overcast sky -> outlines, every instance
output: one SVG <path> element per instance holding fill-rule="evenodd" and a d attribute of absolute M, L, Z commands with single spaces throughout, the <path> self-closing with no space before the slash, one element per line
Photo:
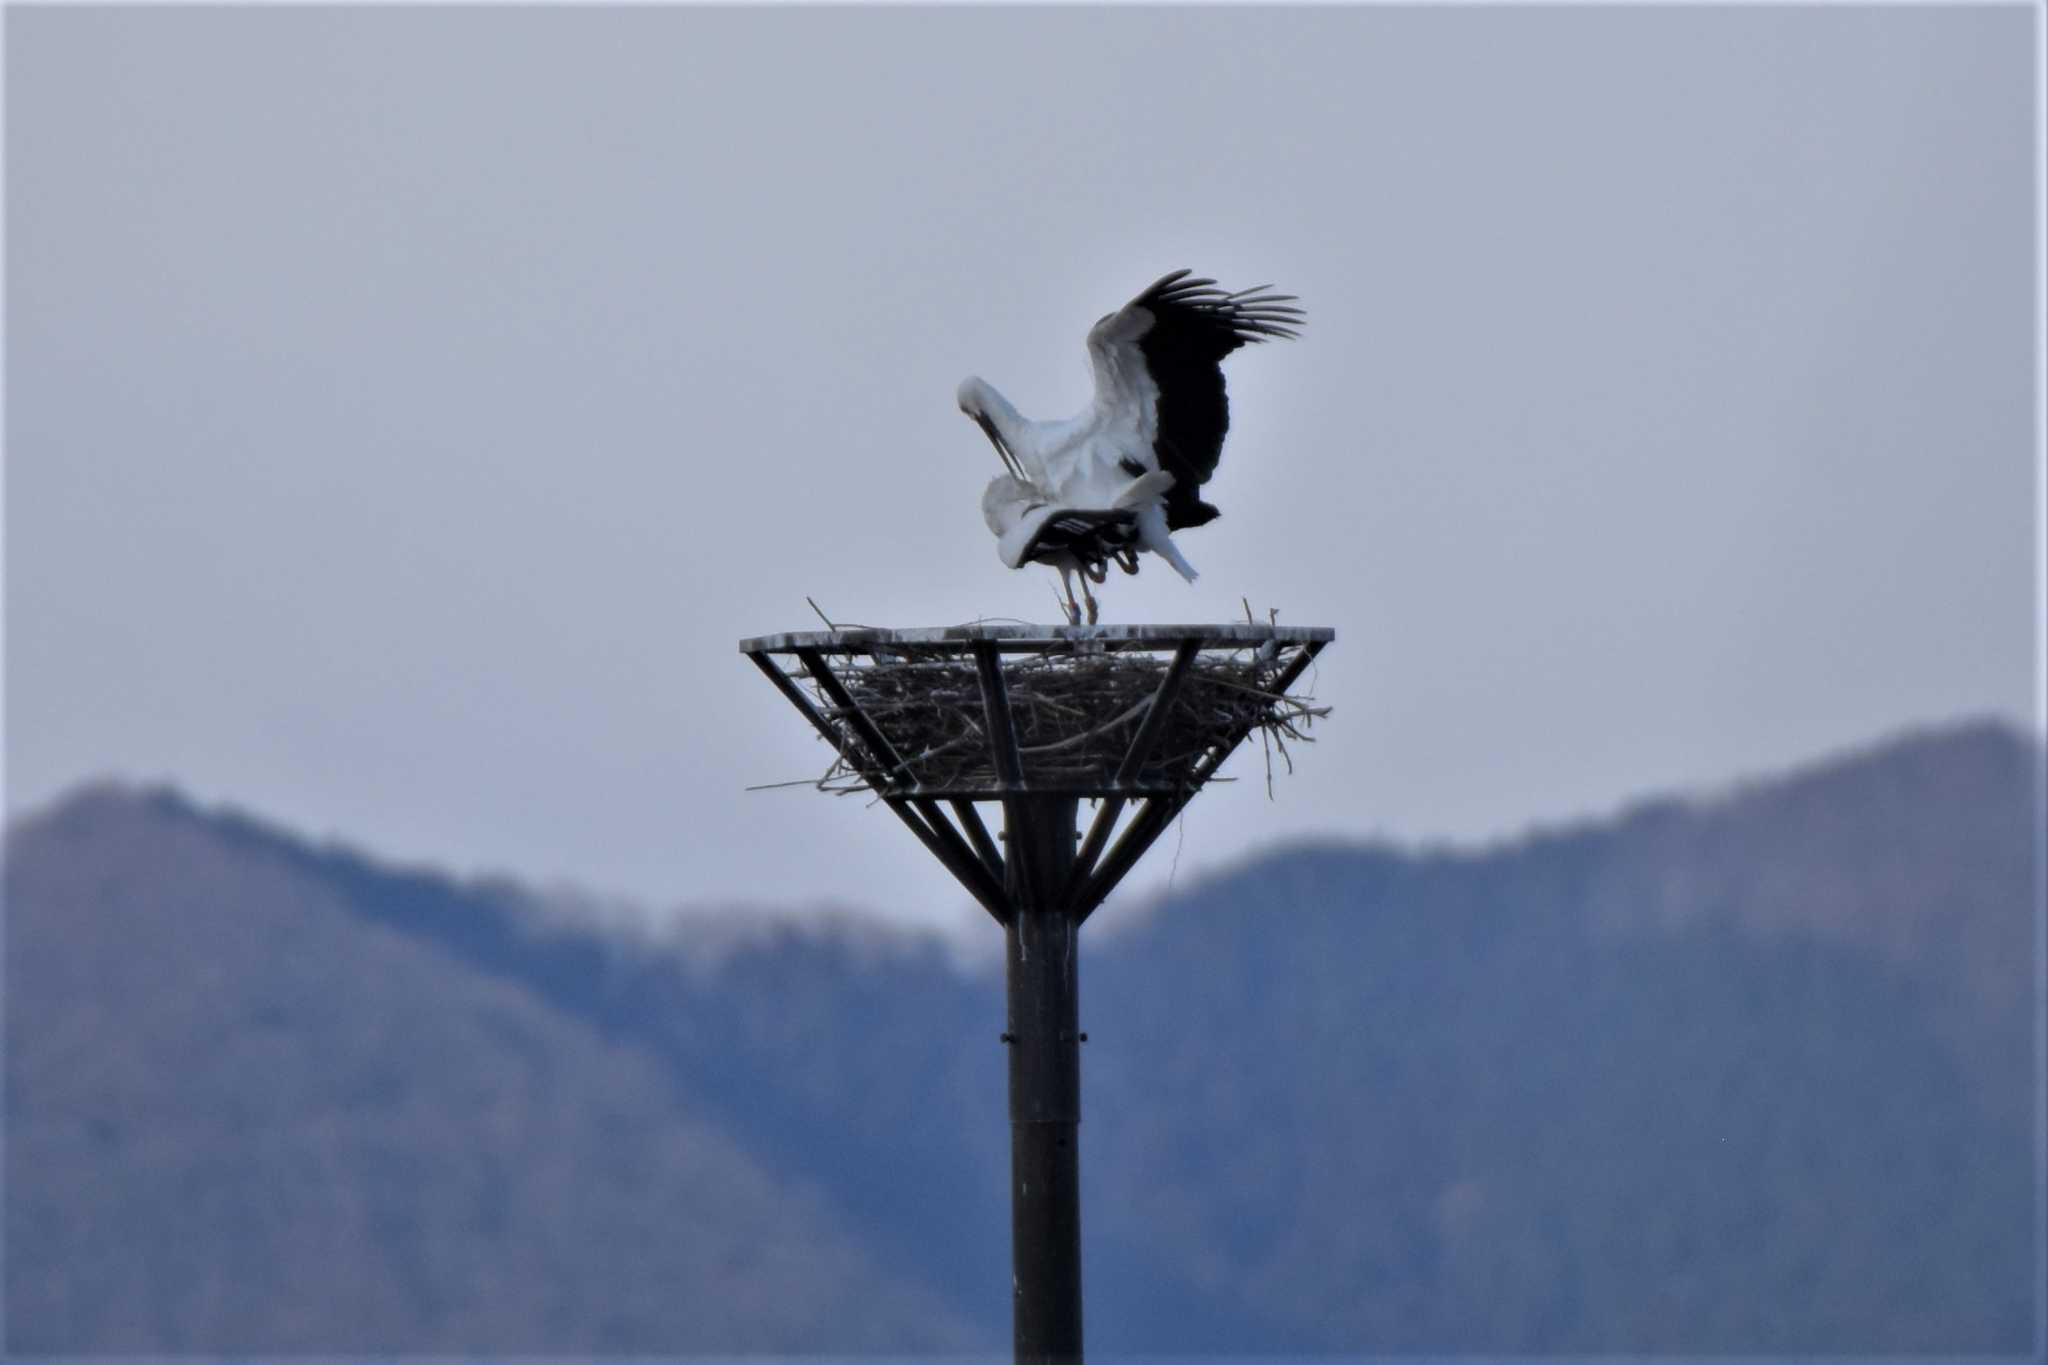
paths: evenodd
<path fill-rule="evenodd" d="M 1270 804 L 1258 780 L 1212 789 L 1133 881 L 1143 892 L 1273 840 L 1315 834 L 1483 841 L 1970 714 L 2034 715 L 2034 13 L 2012 7 L 1161 10 L 10 9 L 7 15 L 6 783 L 16 812 L 95 774 L 161 780 L 390 855 L 675 903 L 845 901 L 932 923 L 979 915 L 886 813 L 803 790 L 741 790 L 823 771 L 825 750 L 734 650 L 740 636 L 814 626 L 806 594 L 838 619 L 907 627 L 991 616 L 1054 619 L 1052 573 L 1003 569 L 976 507 L 996 457 L 952 397 L 971 371 L 1041 417 L 1085 404 L 1087 325 L 1172 267 L 1298 292 L 1310 312 L 1304 337 L 1232 357 L 1233 432 L 1208 495 L 1224 518 L 1179 540 L 1204 575 L 1193 589 L 1156 564 L 1105 589 L 1105 620 L 1232 620 L 1251 604 L 1340 632 L 1316 679 L 1334 714 Z"/>

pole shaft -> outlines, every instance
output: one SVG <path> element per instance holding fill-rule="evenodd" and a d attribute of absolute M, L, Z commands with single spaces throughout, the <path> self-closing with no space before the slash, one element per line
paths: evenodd
<path fill-rule="evenodd" d="M 1012 916 L 1006 928 L 1010 1114 L 1012 1126 L 1013 1301 L 1015 1357 L 1018 1362 L 1079 1362 L 1082 1356 L 1078 1142 L 1079 1102 L 1078 921 L 1064 895 L 1074 858 L 1076 802 L 1071 798 L 1035 796 L 1018 801 L 1005 818 Z"/>

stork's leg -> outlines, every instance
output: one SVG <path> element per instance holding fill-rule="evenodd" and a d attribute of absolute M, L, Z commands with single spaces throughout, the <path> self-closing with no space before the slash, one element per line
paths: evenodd
<path fill-rule="evenodd" d="M 1070 567 L 1061 564 L 1058 569 L 1066 597 L 1065 606 L 1069 624 L 1078 625 L 1081 620 L 1081 608 L 1074 596 Z"/>
<path fill-rule="evenodd" d="M 1087 574 L 1083 574 L 1082 593 L 1086 608 L 1087 623 L 1093 625 L 1097 623 L 1099 607 L 1097 601 L 1089 590 Z"/>

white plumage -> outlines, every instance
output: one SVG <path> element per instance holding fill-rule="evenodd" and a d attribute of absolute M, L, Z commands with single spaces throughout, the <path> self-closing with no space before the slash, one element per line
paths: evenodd
<path fill-rule="evenodd" d="M 1088 582 L 1101 583 L 1111 559 L 1134 574 L 1139 549 L 1160 555 L 1191 583 L 1197 574 L 1172 540 L 1172 532 L 1204 524 L 1220 514 L 1197 493 L 1216 468 L 1229 420 L 1220 361 L 1244 343 L 1294 335 L 1305 317 L 1292 296 L 1265 292 L 1266 286 L 1231 293 L 1182 269 L 1164 277 L 1121 309 L 1100 319 L 1087 335 L 1095 391 L 1089 408 L 1070 420 L 1031 421 L 978 376 L 962 381 L 957 394 L 960 409 L 980 424 L 1008 470 L 987 485 L 981 504 L 1003 562 L 1015 569 L 1037 561 L 1059 569 L 1071 620 L 1080 621 L 1083 607 L 1074 597 L 1071 574 L 1080 572 L 1088 621 L 1098 616 Z"/>

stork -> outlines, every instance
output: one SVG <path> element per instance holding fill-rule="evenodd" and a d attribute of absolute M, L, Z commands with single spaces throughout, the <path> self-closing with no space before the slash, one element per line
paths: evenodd
<path fill-rule="evenodd" d="M 992 386 L 972 375 L 958 386 L 957 404 L 982 427 L 1006 468 L 984 490 L 982 509 L 1003 562 L 1014 569 L 1039 561 L 1059 569 L 1070 622 L 1080 623 L 1084 604 L 1075 600 L 1072 575 L 1079 572 L 1087 622 L 1096 622 L 1099 607 L 1088 585 L 1103 582 L 1110 561 L 1135 574 L 1141 549 L 1163 558 L 1190 584 L 1198 575 L 1173 541 L 1171 532 L 1204 525 L 1220 514 L 1199 492 L 1215 471 L 1230 419 L 1220 361 L 1242 344 L 1295 335 L 1306 318 L 1293 296 L 1268 292 L 1269 285 L 1231 293 L 1183 268 L 1166 276 L 1091 328 L 1086 339 L 1095 383 L 1090 408 L 1072 419 L 1040 421 L 1026 419 Z"/>

